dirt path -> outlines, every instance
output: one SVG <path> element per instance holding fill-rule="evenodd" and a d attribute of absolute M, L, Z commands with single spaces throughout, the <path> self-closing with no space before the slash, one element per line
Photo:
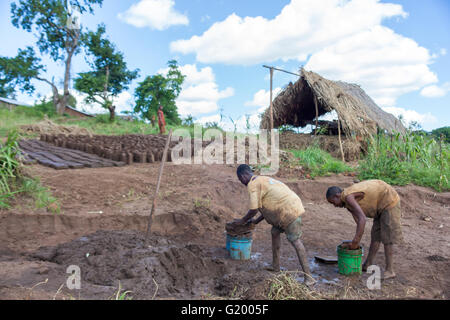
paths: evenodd
<path fill-rule="evenodd" d="M 155 163 L 116 167 L 57 171 L 37 165 L 29 167 L 30 174 L 38 176 L 60 201 L 62 214 L 54 215 L 43 210 L 31 210 L 25 202 L 18 201 L 14 209 L 0 212 L 0 299 L 64 298 L 97 299 L 109 298 L 116 292 L 120 282 L 123 289 L 133 291 L 133 298 L 194 298 L 214 296 L 229 296 L 259 285 L 273 274 L 263 269 L 271 263 L 271 242 L 269 226 L 263 222 L 255 230 L 251 261 L 239 262 L 228 260 L 225 248 L 224 224 L 246 213 L 247 191 L 235 176 L 235 168 L 228 166 L 185 166 L 167 165 L 159 197 L 159 204 L 154 221 L 154 235 L 149 248 L 143 247 L 142 239 L 151 205 L 159 165 Z M 353 177 L 338 176 L 309 180 L 297 180 L 291 175 L 281 179 L 300 195 L 306 209 L 303 236 L 314 276 L 319 282 L 315 288 L 320 291 L 335 290 L 350 286 L 360 289 L 366 298 L 449 298 L 450 251 L 449 224 L 450 193 L 435 193 L 429 189 L 413 186 L 396 188 L 402 197 L 404 244 L 397 248 L 396 263 L 397 279 L 384 282 L 381 290 L 370 291 L 364 286 L 368 275 L 347 278 L 338 274 L 335 266 L 317 264 L 313 259 L 314 255 L 335 255 L 336 246 L 343 240 L 353 238 L 355 224 L 350 214 L 343 209 L 335 209 L 324 200 L 324 193 L 329 185 L 351 186 Z M 65 271 L 69 265 L 79 265 L 82 271 L 82 289 L 70 291 L 63 286 L 68 276 Z M 282 267 L 292 271 L 299 269 L 294 250 L 283 236 L 282 245 Z M 366 251 L 369 245 L 371 221 L 369 220 L 362 242 Z M 384 267 L 384 254 L 381 248 L 375 262 Z M 258 297 L 257 289 L 253 295 L 250 290 L 247 298 Z M 431 221 L 424 221 L 423 217 L 431 217 Z"/>

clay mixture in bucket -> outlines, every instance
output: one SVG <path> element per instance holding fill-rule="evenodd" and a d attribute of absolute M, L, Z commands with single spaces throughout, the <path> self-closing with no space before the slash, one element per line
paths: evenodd
<path fill-rule="evenodd" d="M 233 222 L 235 221 L 226 224 L 226 230 L 228 235 L 234 237 L 244 237 L 249 238 L 252 236 L 252 232 L 255 228 L 255 224 L 251 223 L 244 224 L 244 225 Z"/>

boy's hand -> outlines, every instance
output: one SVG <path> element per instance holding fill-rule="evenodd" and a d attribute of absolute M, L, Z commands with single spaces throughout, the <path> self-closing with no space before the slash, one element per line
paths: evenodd
<path fill-rule="evenodd" d="M 353 241 L 351 242 L 346 242 L 341 244 L 341 247 L 344 248 L 351 250 L 354 250 L 359 249 L 359 243 L 357 243 Z"/>

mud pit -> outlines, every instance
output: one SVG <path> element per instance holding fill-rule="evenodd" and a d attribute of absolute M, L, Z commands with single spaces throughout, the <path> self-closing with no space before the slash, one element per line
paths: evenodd
<path fill-rule="evenodd" d="M 270 265 L 272 256 L 270 226 L 263 222 L 253 231 L 252 259 L 244 262 L 228 260 L 225 248 L 225 223 L 246 214 L 247 190 L 235 177 L 235 168 L 227 166 L 178 166 L 168 163 L 163 179 L 150 248 L 143 247 L 143 239 L 159 166 L 155 164 L 139 164 L 123 167 L 59 171 L 36 165 L 26 168 L 52 190 L 61 203 L 61 215 L 48 214 L 45 209 L 32 210 L 25 199 L 19 199 L 14 209 L 0 212 L 0 299 L 69 299 L 109 299 L 121 284 L 123 290 L 131 290 L 134 299 L 191 299 L 216 297 L 265 298 L 264 284 L 273 274 L 264 269 Z M 449 217 L 450 193 L 436 193 L 429 189 L 413 186 L 396 188 L 402 198 L 403 208 L 402 224 L 405 242 L 396 249 L 395 263 L 397 279 L 382 282 L 382 290 L 369 291 L 365 284 L 369 274 L 364 274 L 360 277 L 347 277 L 337 274 L 337 265 L 322 265 L 314 261 L 314 255 L 335 255 L 336 246 L 343 240 L 350 239 L 355 232 L 355 223 L 347 211 L 330 206 L 322 197 L 329 185 L 348 186 L 352 184 L 352 177 L 337 176 L 313 180 L 300 180 L 280 177 L 302 198 L 306 211 L 303 220 L 303 238 L 313 274 L 318 283 L 314 289 L 320 292 L 344 292 L 350 286 L 359 290 L 361 298 L 419 298 L 448 299 L 450 292 L 449 274 L 450 270 Z M 281 266 L 294 273 L 299 267 L 295 251 L 282 235 Z M 80 265 L 82 272 L 82 289 L 70 291 L 64 285 L 68 276 L 66 269 L 71 264 Z M 372 221 L 368 220 L 362 243 L 366 253 L 368 248 Z M 384 268 L 383 248 L 374 262 Z"/>

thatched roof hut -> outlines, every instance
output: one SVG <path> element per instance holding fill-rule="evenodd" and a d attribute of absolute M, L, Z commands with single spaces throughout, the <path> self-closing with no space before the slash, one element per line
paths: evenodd
<path fill-rule="evenodd" d="M 308 72 L 302 69 L 300 79 L 294 84 L 290 83 L 273 101 L 273 115 L 274 129 L 284 125 L 291 125 L 295 127 L 304 127 L 309 124 L 314 124 L 317 116 L 321 116 L 335 110 L 341 123 L 344 134 L 348 137 L 364 137 L 377 133 L 377 128 L 391 132 L 399 132 L 404 133 L 406 129 L 398 119 L 391 114 L 384 111 L 379 107 L 375 103 L 358 85 L 337 81 L 328 80 L 313 72 Z M 260 127 L 264 129 L 270 129 L 270 114 L 268 108 L 262 116 Z"/>

